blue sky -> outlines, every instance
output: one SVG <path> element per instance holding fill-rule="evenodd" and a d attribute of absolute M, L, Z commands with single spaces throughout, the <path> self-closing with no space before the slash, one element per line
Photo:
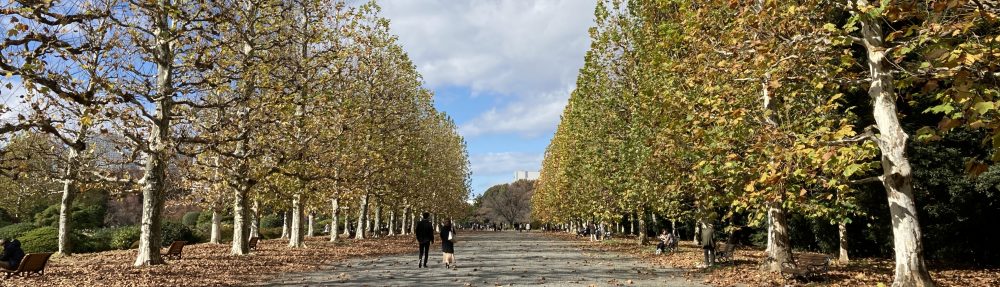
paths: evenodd
<path fill-rule="evenodd" d="M 384 0 L 379 2 L 385 16 L 391 20 L 391 27 L 423 76 L 427 87 L 434 91 L 436 106 L 453 117 L 467 142 L 471 164 L 473 194 L 480 194 L 490 186 L 511 181 L 515 170 L 539 171 L 544 151 L 554 132 L 590 43 L 587 31 L 592 24 L 595 0 L 420 0 Z"/>

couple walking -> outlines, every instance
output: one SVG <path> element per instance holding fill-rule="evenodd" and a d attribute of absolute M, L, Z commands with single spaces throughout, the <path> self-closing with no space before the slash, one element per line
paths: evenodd
<path fill-rule="evenodd" d="M 416 239 L 419 243 L 419 247 L 418 268 L 427 268 L 427 262 L 430 245 L 434 240 L 434 228 L 429 219 L 429 213 L 422 213 L 422 220 L 417 224 L 415 233 Z M 446 220 L 444 225 L 440 229 L 440 238 L 442 242 L 443 260 L 446 267 L 455 267 L 454 248 L 455 234 L 450 220 Z"/>

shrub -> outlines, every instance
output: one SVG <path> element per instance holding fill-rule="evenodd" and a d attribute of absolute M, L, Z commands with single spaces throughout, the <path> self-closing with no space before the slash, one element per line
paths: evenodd
<path fill-rule="evenodd" d="M 111 244 L 114 233 L 117 230 L 114 228 L 102 228 L 97 230 L 85 237 L 85 241 L 81 243 L 83 246 L 77 245 L 74 251 L 83 253 L 86 252 L 98 252 L 110 250 L 112 249 Z"/>
<path fill-rule="evenodd" d="M 140 236 L 140 230 L 139 226 L 122 226 L 124 227 L 115 228 L 111 233 L 110 247 L 114 249 L 118 249 L 122 250 L 131 248 L 134 242 L 138 241 Z"/>
<path fill-rule="evenodd" d="M 262 228 L 259 229 L 260 237 L 264 239 L 273 239 L 280 238 L 282 232 L 282 228 L 279 226 L 280 227 Z"/>
<path fill-rule="evenodd" d="M 0 238 L 8 239 L 21 237 L 24 234 L 36 228 L 36 226 L 31 223 L 26 222 L 24 223 L 20 223 L 8 225 L 4 227 L 0 228 Z"/>
<path fill-rule="evenodd" d="M 276 214 L 271 214 L 262 217 L 260 223 L 260 228 L 273 228 L 277 227 L 278 228 L 282 227 L 283 223 L 283 216 Z"/>
<path fill-rule="evenodd" d="M 45 252 L 54 252 L 58 251 L 58 228 L 49 226 L 43 226 L 27 232 L 18 238 L 22 242 L 22 247 L 26 253 Z M 108 249 L 107 240 L 99 238 L 88 237 L 77 231 L 72 231 L 69 236 L 73 252 L 80 253 L 103 251 Z"/>
<path fill-rule="evenodd" d="M 193 227 L 197 225 L 200 214 L 200 212 L 194 211 L 183 214 L 182 223 L 187 226 Z"/>
<path fill-rule="evenodd" d="M 161 241 L 162 246 L 168 246 L 174 241 L 187 241 L 190 243 L 195 243 L 200 242 L 200 240 L 189 227 L 179 223 L 171 222 L 163 222 L 161 235 L 162 243 Z"/>
<path fill-rule="evenodd" d="M 58 246 L 57 242 L 58 236 L 58 231 L 56 227 L 44 226 L 30 231 L 21 236 L 19 239 L 21 241 L 22 247 L 25 253 L 46 252 L 53 252 L 58 251 Z"/>
<path fill-rule="evenodd" d="M 102 205 L 93 204 L 91 205 L 76 205 L 71 208 L 70 219 L 74 225 L 74 229 L 89 229 L 102 227 L 106 212 L 106 208 Z M 38 226 L 57 226 L 59 221 L 60 204 L 50 206 L 40 213 L 35 215 L 35 224 Z"/>
<path fill-rule="evenodd" d="M 35 225 L 40 226 L 56 226 L 58 223 L 58 219 L 60 207 L 59 205 L 51 205 L 41 212 L 35 215 Z"/>

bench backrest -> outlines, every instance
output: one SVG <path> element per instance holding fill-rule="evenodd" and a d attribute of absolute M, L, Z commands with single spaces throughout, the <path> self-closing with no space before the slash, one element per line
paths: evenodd
<path fill-rule="evenodd" d="M 174 241 L 170 246 L 168 251 L 167 254 L 179 254 L 181 253 L 184 246 L 187 242 L 185 241 Z"/>
<path fill-rule="evenodd" d="M 257 245 L 259 238 L 257 237 L 252 237 L 249 239 L 248 246 L 251 248 L 255 247 Z"/>
<path fill-rule="evenodd" d="M 18 266 L 17 271 L 24 272 L 36 272 L 40 271 L 44 269 L 49 259 L 53 253 L 33 253 L 29 254 L 26 254 Z"/>
<path fill-rule="evenodd" d="M 806 253 L 808 254 L 797 254 L 795 258 L 796 263 L 805 265 L 816 266 L 826 265 L 830 262 L 828 256 L 821 254 L 812 254 Z"/>

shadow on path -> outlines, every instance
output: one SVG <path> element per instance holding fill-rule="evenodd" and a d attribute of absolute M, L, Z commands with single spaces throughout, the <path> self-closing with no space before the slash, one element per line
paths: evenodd
<path fill-rule="evenodd" d="M 417 245 L 400 247 L 414 250 L 411 254 L 352 260 L 314 272 L 286 274 L 262 285 L 267 286 L 499 286 L 535 285 L 556 286 L 612 286 L 616 285 L 633 286 L 705 286 L 685 280 L 680 269 L 655 268 L 628 256 L 616 253 L 599 253 L 580 250 L 571 242 L 550 238 L 538 232 L 527 233 L 509 232 L 480 232 L 476 233 L 458 233 L 461 241 L 456 244 L 456 254 L 457 268 L 447 270 L 441 262 L 440 243 L 433 244 L 429 262 L 430 268 L 417 269 Z"/>

